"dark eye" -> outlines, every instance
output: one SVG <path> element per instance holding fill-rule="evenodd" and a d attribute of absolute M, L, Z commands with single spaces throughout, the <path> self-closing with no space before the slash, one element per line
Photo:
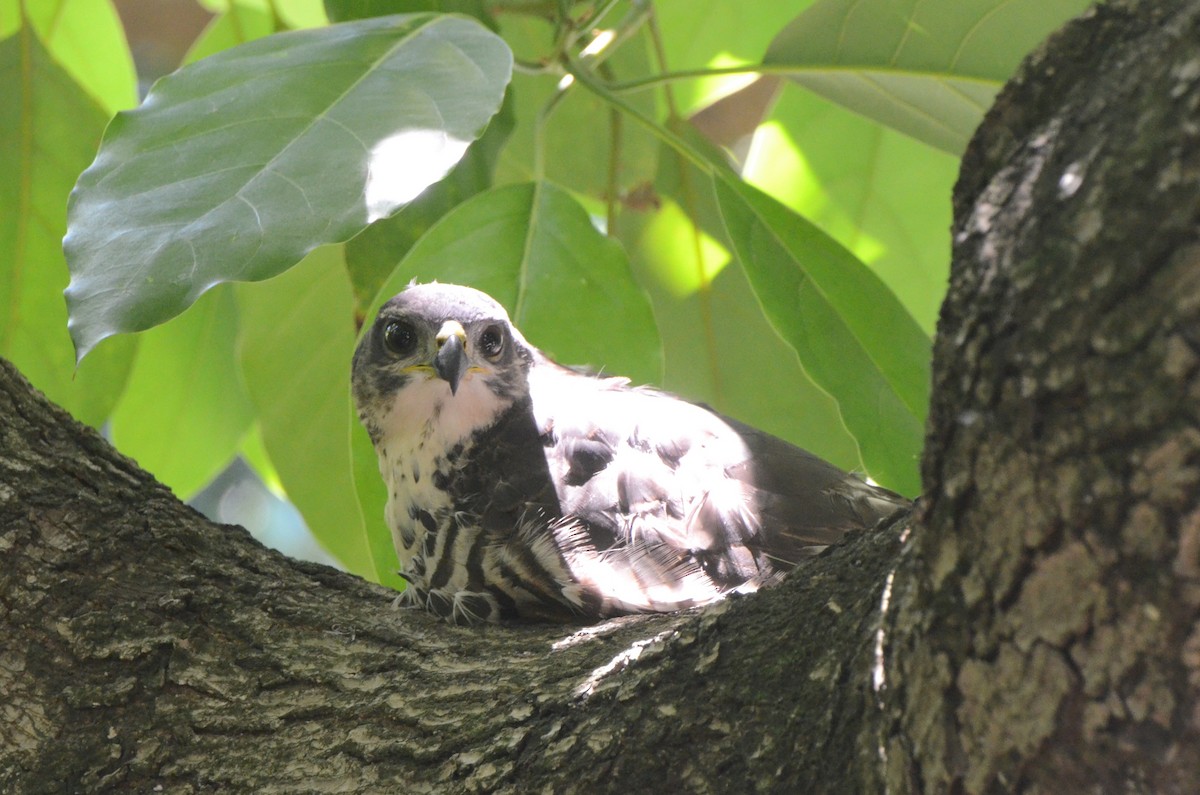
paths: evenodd
<path fill-rule="evenodd" d="M 384 328 L 383 336 L 386 347 L 392 352 L 398 355 L 409 355 L 415 350 L 418 339 L 417 331 L 413 325 L 405 321 L 390 321 Z"/>
<path fill-rule="evenodd" d="M 490 326 L 482 332 L 479 338 L 479 348 L 483 355 L 489 358 L 494 358 L 500 355 L 503 348 L 503 334 L 500 328 L 496 326 Z"/>

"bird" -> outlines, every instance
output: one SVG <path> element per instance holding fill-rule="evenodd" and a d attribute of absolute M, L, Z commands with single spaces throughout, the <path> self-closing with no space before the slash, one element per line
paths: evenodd
<path fill-rule="evenodd" d="M 802 561 L 854 530 L 870 528 L 910 504 L 904 497 L 866 482 L 792 444 L 676 395 L 627 380 L 560 365 L 525 340 L 501 304 L 483 292 L 465 286 L 435 282 L 411 285 L 384 303 L 362 334 L 352 359 L 351 382 L 357 413 L 375 449 L 388 494 L 385 513 L 406 585 L 397 601 L 404 606 L 421 607 L 457 624 L 509 621 L 586 622 L 619 615 L 683 610 L 771 585 Z"/>

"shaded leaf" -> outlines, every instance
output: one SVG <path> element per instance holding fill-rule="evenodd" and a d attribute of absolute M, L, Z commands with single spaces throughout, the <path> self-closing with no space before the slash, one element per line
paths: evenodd
<path fill-rule="evenodd" d="M 819 0 L 782 30 L 768 48 L 763 62 L 776 67 L 786 67 L 788 77 L 835 102 L 952 154 L 960 155 L 1001 85 L 1010 77 L 1022 58 L 1053 30 L 1091 5 L 1091 0 Z"/>
<path fill-rule="evenodd" d="M 263 441 L 289 499 L 297 506 L 316 539 L 348 569 L 372 580 L 376 575 L 351 473 L 352 456 L 347 418 L 350 414 L 349 368 L 354 344 L 353 299 L 339 247 L 324 247 L 313 252 L 293 269 L 266 284 L 238 285 L 240 360 L 243 377 L 258 414 Z"/>
<path fill-rule="evenodd" d="M 627 191 L 652 177 L 657 165 L 658 141 L 644 129 L 591 92 L 575 84 L 557 101 L 561 77 L 551 74 L 515 74 L 512 88 L 513 104 L 518 123 L 509 142 L 501 154 L 496 174 L 497 182 L 525 182 L 545 179 L 598 202 L 616 201 Z M 503 33 L 514 49 L 529 58 L 543 57 L 549 50 L 552 32 L 542 19 L 501 17 Z M 651 69 L 648 57 L 648 40 L 644 34 L 633 38 L 615 50 L 602 66 L 605 71 L 623 75 L 642 75 Z M 639 92 L 626 98 L 631 105 L 652 116 L 657 114 L 655 98 L 651 92 Z M 539 147 L 542 167 L 539 173 Z"/>
<path fill-rule="evenodd" d="M 759 190 L 734 179 L 717 179 L 717 197 L 732 242 L 765 313 L 780 335 L 795 348 L 807 375 L 837 399 L 842 418 L 858 442 L 867 473 L 881 483 L 910 496 L 919 492 L 918 460 L 929 396 L 930 340 L 878 277 L 823 232 Z"/>
<path fill-rule="evenodd" d="M 476 22 L 460 17 L 416 15 L 380 18 L 270 36 L 216 54 L 160 80 L 139 109 L 118 115 L 109 127 L 95 162 L 80 178 L 70 204 L 70 231 L 64 242 L 73 277 L 67 292 L 72 337 L 81 358 L 101 339 L 120 332 L 145 329 L 176 315 L 216 282 L 262 280 L 285 270 L 319 244 L 346 240 L 370 222 L 389 215 L 449 170 L 499 107 L 512 67 L 508 46 Z"/>
<path fill-rule="evenodd" d="M 931 148 L 794 85 L 788 85 L 767 123 L 757 132 L 744 173 L 745 180 L 773 196 L 829 234 L 877 273 L 931 336 L 948 279 L 950 249 L 951 191 L 958 172 L 958 161 L 942 151 Z"/>
<path fill-rule="evenodd" d="M 117 446 L 185 500 L 208 482 L 234 455 L 253 418 L 253 408 L 244 392 L 235 353 L 237 310 L 231 291 L 214 289 L 173 322 L 145 332 L 126 389 L 111 418 L 111 436 Z"/>
<path fill-rule="evenodd" d="M 25 27 L 0 43 L 0 81 L 14 90 L 0 105 L 0 244 L 0 353 L 19 367 L 26 377 L 49 397 L 84 422 L 97 426 L 104 421 L 123 388 L 136 347 L 135 339 L 119 340 L 103 347 L 76 371 L 70 338 L 66 332 L 67 311 L 61 293 L 69 280 L 60 242 L 66 227 L 65 200 L 77 175 L 92 157 L 107 116 L 50 58 L 31 29 Z"/>

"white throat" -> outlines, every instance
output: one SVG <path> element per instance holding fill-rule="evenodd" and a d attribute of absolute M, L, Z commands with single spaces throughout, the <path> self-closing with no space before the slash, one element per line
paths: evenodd
<path fill-rule="evenodd" d="M 423 510 L 436 517 L 443 517 L 452 507 L 449 495 L 434 485 L 433 473 L 446 466 L 445 455 L 475 432 L 491 426 L 511 402 L 494 395 L 478 372 L 467 372 L 460 383 L 457 393 L 452 395 L 446 381 L 431 375 L 416 374 L 413 380 L 397 393 L 387 413 L 379 423 L 382 434 L 377 450 L 381 475 L 388 487 L 386 514 L 403 570 L 407 572 L 411 561 L 421 547 L 425 530 L 410 516 L 410 507 Z M 405 526 L 413 528 L 407 539 L 397 529 Z"/>

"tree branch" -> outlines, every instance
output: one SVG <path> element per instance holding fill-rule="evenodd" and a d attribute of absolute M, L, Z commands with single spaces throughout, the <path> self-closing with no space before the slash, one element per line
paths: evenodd
<path fill-rule="evenodd" d="M 463 791 L 731 791 L 755 781 L 760 789 L 801 786 L 817 772 L 848 776 L 833 760 L 852 752 L 862 711 L 874 704 L 861 667 L 870 663 L 882 570 L 894 556 L 896 530 L 863 535 L 821 558 L 774 592 L 680 615 L 623 618 L 592 627 L 533 626 L 461 628 L 391 606 L 393 593 L 325 567 L 292 561 L 258 544 L 239 528 L 214 525 L 185 506 L 96 435 L 41 399 L 6 362 L 0 369 L 0 414 L 11 418 L 0 468 L 3 553 L 0 685 L 7 698 L 0 727 L 0 783 L 5 791 L 208 788 L 242 791 L 339 788 L 358 792 L 408 790 Z"/>

